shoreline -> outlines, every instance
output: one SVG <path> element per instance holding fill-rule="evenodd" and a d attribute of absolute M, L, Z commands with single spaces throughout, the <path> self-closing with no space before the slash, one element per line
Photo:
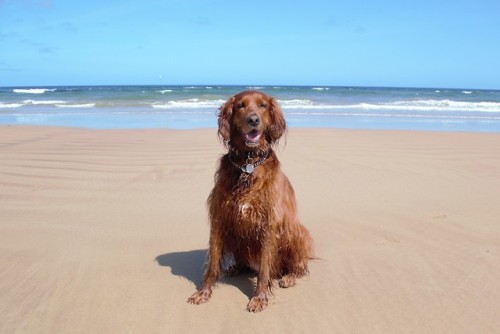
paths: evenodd
<path fill-rule="evenodd" d="M 217 110 L 231 96 L 242 90 L 257 89 L 275 98 L 281 106 L 290 128 L 333 128 L 360 129 L 486 132 L 500 133 L 500 91 L 447 89 L 362 87 L 268 86 L 213 86 L 104 86 L 67 87 L 14 89 L 0 88 L 0 124 L 75 126 L 85 128 L 163 128 L 180 129 L 215 128 L 217 124 Z"/>
<path fill-rule="evenodd" d="M 500 131 L 492 130 L 475 131 L 471 130 L 441 129 L 395 128 L 390 127 L 386 128 L 370 127 L 342 127 L 320 126 L 287 126 L 287 132 L 316 131 L 314 130 L 323 131 L 354 132 L 393 132 L 426 133 L 437 134 L 441 133 L 456 134 L 469 134 L 500 135 Z M 4 124 L 0 123 L 0 129 L 7 128 L 59 129 L 69 129 L 85 131 L 115 131 L 119 132 L 128 131 L 132 132 L 135 131 L 141 132 L 146 131 L 163 131 L 167 132 L 186 131 L 212 131 L 215 135 L 217 131 L 217 126 L 189 127 L 182 128 L 170 127 L 118 127 L 114 128 L 100 127 L 93 127 L 62 125 L 26 124 Z"/>
<path fill-rule="evenodd" d="M 310 274 L 291 289 L 275 289 L 268 308 L 258 316 L 243 310 L 252 292 L 253 277 L 242 275 L 220 280 L 209 303 L 196 307 L 185 302 L 200 283 L 208 242 L 208 228 L 205 202 L 211 188 L 217 160 L 225 151 L 213 128 L 189 130 L 157 129 L 96 130 L 62 127 L 4 125 L 0 127 L 0 259 L 3 264 L 0 274 L 0 313 L 4 314 L 0 332 L 60 333 L 65 332 L 254 332 L 260 330 L 264 321 L 270 332 L 354 332 L 358 333 L 443 332 L 494 332 L 500 325 L 495 309 L 500 299 L 500 208 L 496 202 L 500 195 L 500 133 L 381 130 L 316 129 L 291 128 L 276 149 L 283 168 L 295 189 L 301 221 L 312 233 L 318 259 L 310 264 Z"/>
<path fill-rule="evenodd" d="M 217 120 L 216 111 L 209 112 L 204 111 L 195 119 L 190 120 L 182 116 L 167 112 L 146 113 L 147 117 L 137 112 L 124 113 L 121 118 L 116 118 L 116 112 L 78 115 L 68 114 L 21 114 L 15 116 L 0 113 L 0 126 L 62 127 L 95 130 L 146 130 L 150 129 L 181 130 L 217 129 Z M 288 129 L 315 129 L 385 131 L 451 132 L 470 133 L 500 133 L 500 119 L 487 121 L 477 120 L 462 121 L 455 119 L 437 121 L 432 118 L 417 118 L 413 119 L 404 117 L 372 115 L 339 115 L 321 116 L 289 115 L 285 114 Z"/>

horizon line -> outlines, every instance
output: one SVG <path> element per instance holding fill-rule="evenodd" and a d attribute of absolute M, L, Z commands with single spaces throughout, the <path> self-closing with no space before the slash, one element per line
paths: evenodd
<path fill-rule="evenodd" d="M 265 88 L 284 87 L 295 87 L 328 88 L 364 88 L 368 89 L 370 88 L 393 89 L 427 89 L 466 90 L 496 91 L 500 91 L 500 88 L 469 88 L 471 87 L 464 88 L 438 87 L 430 86 L 426 87 L 418 86 L 377 86 L 369 85 L 365 86 L 361 85 L 324 85 L 318 84 L 319 85 L 302 84 L 300 85 L 286 84 L 210 84 L 73 84 L 69 85 L 30 85 L 0 86 L 0 88 L 10 88 L 14 89 L 19 88 L 43 88 L 72 87 L 135 87 L 133 86 L 142 87 L 241 87 L 254 88 L 261 87 Z"/>

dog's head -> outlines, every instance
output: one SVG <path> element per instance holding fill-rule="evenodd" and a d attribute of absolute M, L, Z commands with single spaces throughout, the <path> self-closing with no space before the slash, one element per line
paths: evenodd
<path fill-rule="evenodd" d="M 278 104 L 275 99 L 261 92 L 255 91 L 244 91 L 232 97 L 220 107 L 218 117 L 218 134 L 227 147 L 232 147 L 241 151 L 262 151 L 267 149 L 271 145 L 276 143 L 286 130 L 286 123 L 282 112 Z"/>

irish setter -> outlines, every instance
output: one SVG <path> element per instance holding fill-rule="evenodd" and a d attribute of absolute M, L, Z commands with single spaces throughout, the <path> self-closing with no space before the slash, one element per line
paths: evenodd
<path fill-rule="evenodd" d="M 308 273 L 308 262 L 313 256 L 312 240 L 308 231 L 299 221 L 294 191 L 288 179 L 280 169 L 280 163 L 273 149 L 274 145 L 285 132 L 286 126 L 283 114 L 275 99 L 259 91 L 244 91 L 232 97 L 220 107 L 218 117 L 218 134 L 229 152 L 221 157 L 219 167 L 215 175 L 215 185 L 208 198 L 208 204 L 210 223 L 210 233 L 208 258 L 201 288 L 188 299 L 188 303 L 199 304 L 207 302 L 211 296 L 213 286 L 221 274 L 227 274 L 246 269 L 256 270 L 258 276 L 255 292 L 247 306 L 247 311 L 256 312 L 264 310 L 268 304 L 268 295 L 271 291 L 273 279 L 279 279 L 279 286 L 283 288 L 294 286 L 297 279 Z"/>

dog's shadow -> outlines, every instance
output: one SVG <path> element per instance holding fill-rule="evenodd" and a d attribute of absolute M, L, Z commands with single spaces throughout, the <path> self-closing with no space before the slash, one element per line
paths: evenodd
<path fill-rule="evenodd" d="M 202 278 L 204 270 L 204 266 L 207 255 L 207 250 L 198 249 L 198 250 L 185 251 L 168 253 L 156 257 L 156 262 L 161 266 L 170 267 L 173 275 L 185 278 L 190 281 L 199 289 L 202 283 Z M 232 285 L 239 289 L 243 294 L 250 298 L 252 297 L 255 284 L 254 280 L 255 274 L 250 272 L 244 272 L 238 275 L 221 277 L 218 281 L 228 285 Z"/>

